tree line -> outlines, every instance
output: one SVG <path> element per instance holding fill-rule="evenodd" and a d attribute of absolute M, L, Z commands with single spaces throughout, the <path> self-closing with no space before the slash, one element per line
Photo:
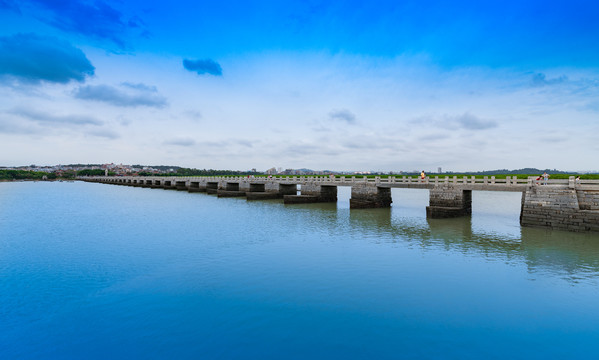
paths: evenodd
<path fill-rule="evenodd" d="M 105 175 L 105 171 L 101 169 L 87 169 L 78 171 L 72 170 L 67 170 L 59 172 L 49 172 L 25 170 L 12 170 L 0 169 L 0 180 L 52 180 L 60 178 L 63 179 L 72 179 L 78 176 L 101 176 Z M 109 177 L 116 174 L 113 172 L 109 172 Z"/>
<path fill-rule="evenodd" d="M 39 171 L 17 170 L 0 170 L 0 180 L 40 180 L 44 179 L 44 175 L 48 179 L 52 180 L 57 178 L 57 175 L 54 173 L 48 173 Z"/>

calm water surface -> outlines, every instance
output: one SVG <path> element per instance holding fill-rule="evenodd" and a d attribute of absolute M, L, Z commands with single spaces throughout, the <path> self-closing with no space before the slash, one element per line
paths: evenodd
<path fill-rule="evenodd" d="M 599 235 L 561 232 L 519 227 L 520 193 L 473 192 L 473 214 L 470 219 L 426 220 L 427 190 L 394 189 L 392 209 L 349 210 L 349 188 L 340 188 L 338 204 L 283 205 L 280 201 L 249 202 L 244 199 L 217 198 L 211 195 L 76 182 L 0 183 L 0 359 L 228 359 L 235 358 L 258 359 L 410 359 L 443 358 L 464 359 L 599 358 Z"/>

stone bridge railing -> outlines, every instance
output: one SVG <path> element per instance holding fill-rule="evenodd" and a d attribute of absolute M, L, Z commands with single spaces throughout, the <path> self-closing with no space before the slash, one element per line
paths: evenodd
<path fill-rule="evenodd" d="M 536 180 L 536 176 L 525 179 L 507 176 L 503 179 L 499 179 L 494 176 L 486 176 L 479 178 L 472 176 L 446 176 L 442 177 L 436 176 L 428 176 L 424 178 L 410 176 L 368 177 L 349 177 L 343 176 L 339 177 L 321 176 L 284 176 L 262 177 L 232 176 L 221 176 L 211 177 L 207 176 L 177 177 L 170 177 L 152 176 L 146 177 L 126 176 L 124 177 L 82 177 L 81 179 L 99 180 L 114 179 L 125 181 L 129 180 L 146 179 L 150 180 L 171 179 L 175 181 L 186 181 L 219 182 L 223 181 L 230 182 L 272 182 L 295 183 L 299 184 L 308 182 L 327 183 L 332 185 L 349 186 L 356 184 L 397 185 L 426 185 L 431 186 L 454 185 L 486 185 L 491 186 L 495 185 L 503 187 L 515 186 L 515 191 L 522 191 L 522 186 L 544 185 L 544 180 Z M 596 187 L 599 191 L 599 180 L 582 180 L 576 181 L 574 176 L 567 179 L 549 179 L 546 185 L 566 185 L 570 187 Z"/>

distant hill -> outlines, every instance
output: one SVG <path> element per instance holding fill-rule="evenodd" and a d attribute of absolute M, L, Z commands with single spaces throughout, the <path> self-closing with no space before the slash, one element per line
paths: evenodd
<path fill-rule="evenodd" d="M 458 172 L 450 171 L 446 171 L 439 174 L 435 172 L 430 172 L 426 174 L 430 175 L 476 175 L 488 176 L 499 175 L 530 175 L 541 174 L 545 172 L 552 174 L 576 174 L 579 172 L 573 171 L 565 171 L 554 169 L 521 168 L 523 169 L 508 170 L 508 169 L 485 170 L 483 171 L 462 171 Z M 401 172 L 402 175 L 406 175 L 411 176 L 416 175 L 420 175 L 420 171 L 416 172 Z M 371 172 L 371 175 L 383 175 L 390 174 L 392 173 L 380 172 Z M 397 174 L 395 171 L 393 174 Z"/>
<path fill-rule="evenodd" d="M 562 171 L 555 169 L 548 169 L 526 168 L 521 169 L 511 170 L 503 169 L 493 170 L 474 172 L 468 172 L 468 174 L 479 175 L 491 175 L 504 174 L 508 175 L 517 174 L 541 174 L 545 172 L 553 174 L 572 174 L 573 172 Z"/>

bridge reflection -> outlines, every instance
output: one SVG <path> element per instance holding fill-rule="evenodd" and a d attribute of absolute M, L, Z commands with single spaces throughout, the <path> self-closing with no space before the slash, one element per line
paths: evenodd
<path fill-rule="evenodd" d="M 366 241 L 382 243 L 395 243 L 404 246 L 463 253 L 464 256 L 474 256 L 486 258 L 490 261 L 501 261 L 515 265 L 524 265 L 532 277 L 536 273 L 551 272 L 572 283 L 580 281 L 599 281 L 599 235 L 591 233 L 577 233 L 557 231 L 539 228 L 522 227 L 515 225 L 507 231 L 500 226 L 486 229 L 479 227 L 473 227 L 473 217 L 467 217 L 448 219 L 432 219 L 424 217 L 405 217 L 394 215 L 393 210 L 388 208 L 372 209 L 368 211 L 338 209 L 335 204 L 321 204 L 287 208 L 295 215 L 309 217 L 315 228 L 324 228 L 331 232 L 344 232 L 358 234 Z"/>
<path fill-rule="evenodd" d="M 488 232 L 472 226 L 472 217 L 466 217 L 450 219 L 412 218 L 393 217 L 391 209 L 377 209 L 373 211 L 350 211 L 349 226 L 366 234 L 365 238 L 388 239 L 387 241 L 401 243 L 416 247 L 442 249 L 446 251 L 462 253 L 467 256 L 475 255 L 516 264 L 525 264 L 531 274 L 538 272 L 549 272 L 556 273 L 569 281 L 574 282 L 592 279 L 599 280 L 599 238 L 596 234 L 563 232 L 537 228 L 519 227 L 517 232 L 502 233 L 490 228 Z M 385 238 L 379 235 L 386 234 Z"/>

